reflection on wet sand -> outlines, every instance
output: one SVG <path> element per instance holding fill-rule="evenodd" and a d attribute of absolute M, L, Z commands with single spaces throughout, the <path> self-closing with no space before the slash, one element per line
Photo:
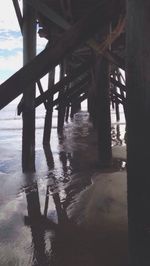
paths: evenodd
<path fill-rule="evenodd" d="M 43 148 L 38 147 L 38 159 L 40 171 L 33 175 L 22 175 L 18 172 L 13 175 L 5 173 L 5 175 L 1 174 L 0 185 L 1 190 L 0 197 L 0 266 L 7 266 L 11 265 L 24 266 L 30 265 L 35 266 L 102 266 L 127 266 L 127 233 L 126 210 L 126 185 L 125 166 L 123 167 L 125 161 L 124 157 L 114 157 L 112 168 L 104 171 L 99 168 L 97 160 L 96 135 L 89 122 L 87 113 L 81 112 L 75 116 L 74 121 L 66 125 L 64 135 L 55 135 L 51 147 L 48 145 Z M 117 131 L 116 125 L 113 132 L 115 141 L 114 148 L 121 148 L 124 143 L 124 138 L 121 128 Z M 6 165 L 7 169 L 11 169 L 9 165 Z M 122 140 L 122 145 L 118 138 L 118 137 Z"/>
<path fill-rule="evenodd" d="M 28 216 L 25 216 L 25 225 L 30 227 L 32 236 L 33 247 L 33 251 L 32 265 L 44 266 L 48 265 L 55 266 L 101 266 L 127 266 L 127 229 L 126 196 L 126 177 L 123 171 L 123 177 L 121 172 L 110 174 L 110 170 L 103 173 L 98 172 L 94 177 L 93 181 L 87 176 L 88 171 L 90 176 L 94 172 L 94 168 L 90 171 L 82 166 L 80 170 L 76 166 L 78 165 L 77 161 L 81 159 L 77 151 L 71 152 L 60 148 L 59 157 L 63 171 L 63 177 L 58 177 L 55 173 L 55 162 L 50 145 L 44 148 L 49 173 L 47 177 L 46 193 L 42 215 L 39 197 L 38 183 L 34 181 L 30 186 L 25 189 L 27 204 Z M 49 217 L 49 200 L 53 199 L 57 216 L 55 221 Z M 59 143 L 61 147 L 64 143 L 61 137 Z M 118 141 L 121 141 L 119 131 L 118 132 Z M 120 163 L 117 166 L 121 170 Z"/>
<path fill-rule="evenodd" d="M 28 216 L 24 216 L 24 221 L 25 225 L 30 227 L 32 236 L 33 253 L 32 264 L 30 265 L 48 265 L 48 259 L 45 250 L 45 238 L 44 240 L 45 232 L 45 227 L 43 223 L 43 219 L 44 217 L 41 213 L 39 198 L 38 187 L 36 182 L 31 185 L 25 189 L 27 204 Z"/>

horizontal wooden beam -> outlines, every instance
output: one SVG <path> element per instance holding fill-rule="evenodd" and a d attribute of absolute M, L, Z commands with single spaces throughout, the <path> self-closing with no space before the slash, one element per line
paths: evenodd
<path fill-rule="evenodd" d="M 114 0 L 110 1 L 106 0 L 102 3 L 104 4 L 99 4 L 88 12 L 83 18 L 63 34 L 57 42 L 54 47 L 48 47 L 27 64 L 2 84 L 0 86 L 0 110 L 22 93 L 31 83 L 35 82 L 41 78 L 57 65 L 64 57 L 70 53 L 82 43 L 87 40 L 95 34 L 98 31 L 113 20 L 114 16 L 118 15 L 122 10 L 122 1 Z"/>
<path fill-rule="evenodd" d="M 42 104 L 45 99 L 49 99 L 50 96 L 54 94 L 61 90 L 64 86 L 69 84 L 71 82 L 76 80 L 80 78 L 82 83 L 82 79 L 84 79 L 84 77 L 82 77 L 83 73 L 85 73 L 90 68 L 92 61 L 93 60 L 88 60 L 90 61 L 87 61 L 73 72 L 69 74 L 57 83 L 49 90 L 48 90 L 41 95 L 36 98 L 35 101 L 35 107 L 40 106 L 38 105 Z M 79 79 L 79 82 L 77 82 L 78 85 L 80 81 Z"/>
<path fill-rule="evenodd" d="M 76 86 L 78 86 L 81 84 L 79 83 L 85 82 L 85 78 L 87 79 L 87 76 L 83 77 L 82 76 L 83 73 L 86 73 L 90 67 L 92 63 L 92 60 L 90 59 L 84 63 L 75 70 L 58 82 L 51 88 L 48 90 L 44 92 L 42 89 L 41 93 L 42 92 L 40 96 L 38 96 L 35 100 L 35 108 L 39 106 L 40 104 L 44 103 L 46 108 L 48 107 L 47 102 L 48 99 L 56 93 L 60 91 L 65 85 L 67 85 L 74 80 L 76 80 L 77 84 Z M 18 115 L 20 115 L 22 113 L 23 109 L 23 101 L 21 101 L 18 106 Z M 74 87 L 70 89 L 72 90 Z M 78 79 L 80 78 L 81 80 Z"/>
<path fill-rule="evenodd" d="M 107 50 L 108 51 L 103 51 L 105 52 L 101 55 L 105 58 L 111 63 L 115 65 L 123 70 L 125 70 L 125 59 L 120 57 L 121 56 L 119 56 L 115 54 L 111 51 Z"/>
<path fill-rule="evenodd" d="M 118 87 L 125 92 L 126 92 L 126 86 L 121 83 L 113 78 L 111 77 L 110 76 L 110 80 L 112 84 Z"/>
<path fill-rule="evenodd" d="M 79 96 L 71 102 L 73 103 L 73 101 L 77 104 L 82 102 L 83 101 L 88 98 L 88 92 L 83 93 L 85 94 Z"/>
<path fill-rule="evenodd" d="M 27 2 L 31 5 L 43 15 L 58 26 L 66 30 L 68 30 L 70 28 L 70 24 L 62 17 L 58 14 L 51 8 L 45 3 L 39 0 L 27 0 Z"/>
<path fill-rule="evenodd" d="M 88 77 L 84 77 L 80 82 L 76 84 L 66 91 L 65 92 L 63 95 L 63 99 L 66 104 L 68 104 L 71 98 L 73 98 L 75 94 L 79 95 L 83 92 L 84 92 L 85 89 L 84 88 L 89 86 L 88 83 L 89 85 L 90 78 Z M 58 105 L 60 102 L 59 96 L 53 103 L 53 106 Z"/>

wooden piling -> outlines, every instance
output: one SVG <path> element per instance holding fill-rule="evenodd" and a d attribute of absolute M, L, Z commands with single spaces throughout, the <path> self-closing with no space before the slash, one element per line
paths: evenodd
<path fill-rule="evenodd" d="M 149 250 L 150 242 L 149 234 L 150 222 L 150 178 L 149 174 L 150 152 L 150 128 L 149 124 L 150 118 L 150 47 L 150 35 L 149 31 L 150 25 L 150 5 L 149 0 L 142 1 L 140 0 L 131 0 L 127 2 L 127 41 L 126 39 L 127 46 L 126 59 L 127 57 L 126 66 L 127 88 L 127 161 L 128 207 L 129 231 L 129 249 L 130 265 L 135 266 L 145 266 L 150 265 L 150 254 Z"/>
<path fill-rule="evenodd" d="M 90 121 L 93 123 L 94 129 L 96 126 L 96 103 L 95 105 L 96 101 L 96 94 L 95 79 L 95 66 L 93 67 L 92 65 L 90 76 L 91 74 L 91 85 L 89 86 L 88 93 L 88 107 L 89 117 Z"/>
<path fill-rule="evenodd" d="M 50 143 L 50 139 L 52 126 L 52 122 L 53 106 L 53 94 L 51 94 L 47 101 L 46 106 L 46 111 L 44 127 L 43 141 L 43 145 L 48 145 L 46 144 Z M 52 91 L 51 90 L 54 85 L 55 73 L 55 69 L 54 69 L 49 73 L 48 82 L 48 91 Z"/>
<path fill-rule="evenodd" d="M 34 172 L 35 170 L 35 110 L 34 106 L 35 100 L 35 85 L 34 83 L 29 86 L 26 89 L 23 94 L 23 129 L 22 150 L 22 166 L 23 172 Z M 25 0 L 23 2 L 23 25 L 22 29 L 23 37 L 23 61 L 24 65 L 25 65 L 36 56 L 36 15 L 34 10 L 29 6 Z"/>
<path fill-rule="evenodd" d="M 99 163 L 102 168 L 110 166 L 112 157 L 111 142 L 111 130 L 110 109 L 109 88 L 109 67 L 108 63 L 105 59 L 101 57 L 97 57 L 96 62 L 95 84 L 96 94 L 96 110 L 95 108 L 96 114 L 96 126 L 98 138 L 98 145 L 99 159 Z"/>
<path fill-rule="evenodd" d="M 70 105 L 68 104 L 66 108 L 66 110 L 65 121 L 68 122 L 69 117 Z"/>
<path fill-rule="evenodd" d="M 63 86 L 61 90 L 60 89 L 58 99 L 59 99 L 58 112 L 58 119 L 57 130 L 59 134 L 61 134 L 63 130 L 64 122 L 65 118 L 65 114 L 66 106 L 64 100 L 64 93 L 66 89 L 66 86 Z M 63 61 L 60 66 L 60 80 L 64 78 L 66 73 L 66 68 L 65 61 Z"/>
<path fill-rule="evenodd" d="M 115 106 L 116 116 L 116 120 L 117 122 L 120 121 L 120 114 L 119 107 L 118 98 L 116 93 L 115 98 Z M 113 76 L 113 77 L 116 81 L 116 75 L 117 77 L 116 72 L 116 70 Z M 117 94 L 117 92 L 117 88 L 118 87 L 114 86 L 114 89 Z"/>
<path fill-rule="evenodd" d="M 0 85 L 0 109 L 1 109 L 18 96 L 27 86 L 33 82 L 35 82 L 46 74 L 64 59 L 64 57 L 75 49 L 79 45 L 87 40 L 92 36 L 93 36 L 96 31 L 101 29 L 108 23 L 113 19 L 114 15 L 120 14 L 122 11 L 122 1 L 114 0 L 110 2 L 105 0 L 105 3 L 99 4 L 95 7 L 88 13 L 78 22 L 66 32 L 63 35 L 56 44 L 54 48 L 47 48 L 43 51 L 33 60 L 25 66 L 18 71 L 6 81 Z"/>

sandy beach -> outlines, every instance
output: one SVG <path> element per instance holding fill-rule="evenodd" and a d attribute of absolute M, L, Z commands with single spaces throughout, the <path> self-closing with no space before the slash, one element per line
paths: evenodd
<path fill-rule="evenodd" d="M 8 112 L 5 116 L 1 114 L 0 146 L 1 150 L 0 163 L 0 266 L 16 265 L 20 266 L 25 265 L 35 265 L 44 266 L 48 265 L 95 266 L 127 266 L 128 261 L 127 232 L 127 213 L 126 164 L 125 123 L 121 122 L 119 126 L 115 122 L 112 126 L 113 164 L 111 169 L 101 171 L 98 166 L 96 143 L 96 136 L 88 119 L 88 113 L 84 111 L 80 113 L 76 114 L 74 120 L 65 125 L 64 136 L 58 136 L 55 125 L 55 120 L 52 131 L 51 146 L 44 151 L 42 145 L 42 131 L 43 117 L 39 116 L 37 120 L 36 139 L 36 173 L 33 175 L 26 175 L 22 174 L 21 165 L 21 118 L 18 118 L 15 113 L 11 114 L 13 119 L 8 119 Z"/>

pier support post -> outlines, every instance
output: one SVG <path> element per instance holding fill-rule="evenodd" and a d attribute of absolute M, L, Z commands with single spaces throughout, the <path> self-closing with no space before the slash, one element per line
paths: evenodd
<path fill-rule="evenodd" d="M 48 144 L 50 143 L 50 139 L 52 126 L 52 122 L 53 108 L 53 95 L 52 93 L 50 97 L 49 97 L 47 102 L 46 105 L 47 110 L 46 111 L 45 122 L 44 127 L 43 142 L 43 146 Z M 50 91 L 54 85 L 55 73 L 55 67 L 53 70 L 49 72 L 48 83 L 48 90 Z"/>
<path fill-rule="evenodd" d="M 64 101 L 64 93 L 66 89 L 66 86 L 64 86 L 59 92 L 59 97 L 58 95 L 59 100 L 58 111 L 58 123 L 57 128 L 58 134 L 61 134 L 63 130 L 64 123 L 65 117 L 66 105 Z M 64 60 L 60 65 L 60 80 L 64 78 L 66 73 L 65 74 L 66 70 L 66 65 Z"/>
<path fill-rule="evenodd" d="M 150 244 L 150 237 L 149 233 L 150 225 L 150 172 L 149 168 L 150 160 L 150 84 L 150 34 L 149 30 L 150 26 L 150 4 L 149 0 L 142 1 L 140 0 L 131 0 L 127 2 L 127 38 L 126 67 L 127 89 L 127 157 L 128 197 L 129 236 L 130 265 L 135 266 L 145 266 L 150 265 L 150 254 L 149 250 Z"/>
<path fill-rule="evenodd" d="M 109 65 L 107 61 L 103 58 L 101 57 L 97 57 L 96 60 L 95 84 L 96 88 L 96 127 L 98 135 L 98 146 L 99 158 L 100 166 L 102 167 L 106 167 L 110 166 L 112 157 L 111 142 L 111 128 L 110 111 L 110 107 L 109 86 Z"/>
<path fill-rule="evenodd" d="M 89 117 L 90 121 L 93 123 L 94 129 L 96 126 L 96 108 L 95 110 L 96 106 L 96 93 L 95 78 L 95 71 L 94 67 L 92 67 L 91 72 L 91 78 L 92 80 L 90 88 L 89 86 L 88 95 L 88 107 Z"/>
<path fill-rule="evenodd" d="M 31 84 L 25 91 L 24 89 L 23 100 L 23 129 L 22 150 L 22 166 L 23 172 L 34 172 L 35 170 L 35 108 L 34 104 L 35 96 L 35 84 Z M 35 12 L 30 5 L 27 4 L 27 1 L 23 0 L 23 25 L 22 29 L 23 37 L 23 61 L 24 65 L 34 58 L 36 54 L 36 19 Z"/>

